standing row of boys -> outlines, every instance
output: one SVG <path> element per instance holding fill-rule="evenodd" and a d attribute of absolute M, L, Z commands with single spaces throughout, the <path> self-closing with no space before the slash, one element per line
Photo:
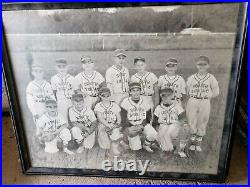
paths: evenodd
<path fill-rule="evenodd" d="M 32 66 L 32 73 L 34 80 L 30 82 L 26 90 L 28 106 L 33 116 L 36 126 L 36 134 L 41 143 L 45 145 L 45 151 L 51 153 L 58 152 L 57 143 L 60 140 L 64 145 L 63 151 L 69 154 L 74 154 L 74 151 L 68 149 L 68 142 L 74 140 L 78 145 L 77 153 L 81 153 L 85 149 L 91 149 L 97 140 L 101 148 L 111 150 L 113 154 L 119 155 L 121 146 L 126 149 L 139 150 L 143 148 L 149 152 L 153 152 L 153 148 L 159 146 L 163 152 L 170 152 L 174 150 L 173 139 L 179 138 L 179 142 L 175 152 L 181 157 L 186 157 L 185 148 L 189 140 L 191 151 L 202 151 L 201 146 L 203 138 L 206 133 L 206 127 L 209 119 L 210 111 L 210 99 L 219 95 L 219 88 L 218 83 L 214 76 L 207 72 L 209 65 L 209 59 L 205 56 L 201 56 L 196 59 L 196 65 L 198 72 L 190 76 L 186 82 L 182 77 L 176 74 L 178 62 L 176 59 L 172 58 L 165 61 L 166 74 L 159 77 L 159 79 L 151 72 L 145 70 L 147 64 L 145 58 L 135 58 L 134 63 L 137 73 L 130 78 L 128 69 L 124 65 L 126 57 L 125 51 L 121 49 L 117 49 L 114 53 L 114 58 L 115 64 L 107 70 L 105 79 L 100 73 L 94 70 L 95 65 L 91 57 L 85 57 L 81 59 L 83 71 L 74 77 L 67 73 L 68 64 L 66 60 L 60 59 L 56 61 L 56 68 L 58 73 L 51 78 L 51 84 L 44 79 L 44 69 L 42 65 L 34 63 Z M 183 103 L 186 96 L 188 96 L 187 103 Z"/>

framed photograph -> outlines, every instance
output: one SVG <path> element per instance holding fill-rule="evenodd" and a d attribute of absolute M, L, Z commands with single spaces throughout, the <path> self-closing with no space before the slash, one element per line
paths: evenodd
<path fill-rule="evenodd" d="M 14 128 L 18 144 L 23 172 L 27 174 L 42 174 L 166 179 L 224 182 L 227 175 L 232 144 L 231 140 L 237 101 L 238 81 L 239 81 L 247 20 L 247 3 L 41 3 L 3 3 L 3 61 L 4 77 L 6 82 Z"/>

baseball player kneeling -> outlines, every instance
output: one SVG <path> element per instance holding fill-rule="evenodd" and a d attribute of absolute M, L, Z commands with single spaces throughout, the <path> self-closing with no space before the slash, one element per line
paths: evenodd
<path fill-rule="evenodd" d="M 160 90 L 161 104 L 156 107 L 154 114 L 154 124 L 159 124 L 158 135 L 158 141 L 163 152 L 170 152 L 174 150 L 173 141 L 173 139 L 175 139 L 179 138 L 180 142 L 179 147 L 177 151 L 180 157 L 186 157 L 186 155 L 184 151 L 186 144 L 188 140 L 189 131 L 189 127 L 186 122 L 186 118 L 184 110 L 179 104 L 175 102 L 174 91 L 170 88 L 165 88 L 167 89 Z"/>
<path fill-rule="evenodd" d="M 111 148 L 112 153 L 115 155 L 120 155 L 119 146 L 119 145 L 122 140 L 123 136 L 120 131 L 121 129 L 121 117 L 120 113 L 121 109 L 115 102 L 111 102 L 111 90 L 105 86 L 101 87 L 99 91 L 99 95 L 101 99 L 101 102 L 96 104 L 95 108 L 94 110 L 97 116 L 99 122 L 98 127 L 98 142 L 101 148 L 104 149 L 109 149 Z"/>
<path fill-rule="evenodd" d="M 123 117 L 122 123 L 125 127 L 124 128 L 124 133 L 126 136 L 131 150 L 139 150 L 143 147 L 143 148 L 149 152 L 154 152 L 151 148 L 152 143 L 156 140 L 157 136 L 157 134 L 156 130 L 152 127 L 151 122 L 152 124 L 152 114 L 151 103 L 148 102 L 143 99 L 140 95 L 141 90 L 140 83 L 133 82 L 129 84 L 130 93 L 130 97 L 124 99 L 121 104 Z M 144 141 L 142 146 L 141 137 L 144 137 Z"/>
<path fill-rule="evenodd" d="M 68 125 L 62 115 L 57 112 L 57 104 L 55 100 L 51 99 L 50 99 L 45 102 L 45 105 L 47 112 L 45 113 L 38 119 L 37 124 L 37 136 L 39 139 L 41 143 L 42 141 L 45 145 L 45 152 L 51 153 L 55 153 L 59 151 L 57 145 L 58 141 L 63 143 L 63 151 L 68 154 L 74 154 L 72 151 L 68 150 L 67 145 L 68 147 L 68 143 L 71 139 L 71 134 L 69 128 L 68 130 Z"/>
<path fill-rule="evenodd" d="M 84 149 L 90 149 L 94 147 L 95 141 L 97 122 L 97 121 L 96 117 L 94 113 L 90 108 L 86 106 L 84 102 L 84 98 L 82 94 L 74 94 L 72 97 L 72 102 L 73 106 L 69 109 L 69 120 L 72 126 L 71 131 L 73 138 L 79 146 L 78 150 L 77 148 L 77 153 L 81 153 Z"/>

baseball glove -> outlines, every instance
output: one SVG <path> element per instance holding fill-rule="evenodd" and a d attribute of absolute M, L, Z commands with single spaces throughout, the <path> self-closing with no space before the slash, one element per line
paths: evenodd
<path fill-rule="evenodd" d="M 128 134 L 130 137 L 134 137 L 141 133 L 143 129 L 144 128 L 140 125 L 134 125 L 136 126 L 132 126 L 128 128 Z"/>
<path fill-rule="evenodd" d="M 42 136 L 41 139 L 42 140 L 45 142 L 50 142 L 56 138 L 57 136 L 57 134 L 46 134 Z"/>

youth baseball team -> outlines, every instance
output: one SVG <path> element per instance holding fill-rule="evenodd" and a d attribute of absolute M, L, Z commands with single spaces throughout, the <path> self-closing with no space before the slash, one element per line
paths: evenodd
<path fill-rule="evenodd" d="M 44 151 L 50 153 L 55 153 L 59 151 L 58 142 L 62 144 L 62 150 L 69 155 L 73 154 L 80 153 L 84 150 L 92 149 L 97 142 L 100 148 L 109 150 L 114 155 L 119 155 L 125 150 L 130 150 L 135 151 L 143 149 L 149 152 L 154 152 L 155 149 L 159 149 L 164 153 L 174 153 L 182 157 L 187 157 L 186 150 L 187 144 L 190 151 L 202 151 L 202 144 L 203 138 L 206 134 L 206 129 L 210 113 L 210 99 L 219 95 L 219 87 L 216 79 L 208 70 L 210 61 L 208 57 L 204 56 L 199 56 L 195 61 L 198 72 L 192 75 L 185 81 L 181 76 L 176 74 L 178 66 L 178 62 L 175 58 L 165 59 L 161 67 L 166 69 L 166 74 L 162 75 L 158 78 L 154 73 L 146 71 L 147 59 L 140 57 L 134 59 L 134 65 L 137 73 L 130 77 L 129 70 L 125 67 L 125 63 L 127 55 L 125 50 L 121 49 L 116 49 L 113 56 L 114 64 L 106 70 L 105 79 L 101 74 L 95 70 L 95 63 L 91 56 L 83 56 L 81 60 L 83 71 L 74 77 L 68 73 L 69 63 L 64 59 L 60 59 L 56 60 L 55 67 L 58 73 L 52 77 L 50 83 L 44 79 L 45 67 L 37 62 L 32 63 L 31 72 L 34 78 L 28 85 L 26 91 L 27 101 L 28 107 L 33 116 L 36 130 L 36 136 L 39 141 L 44 147 Z M 76 150 L 72 150 L 67 146 L 71 140 L 77 144 Z"/>

